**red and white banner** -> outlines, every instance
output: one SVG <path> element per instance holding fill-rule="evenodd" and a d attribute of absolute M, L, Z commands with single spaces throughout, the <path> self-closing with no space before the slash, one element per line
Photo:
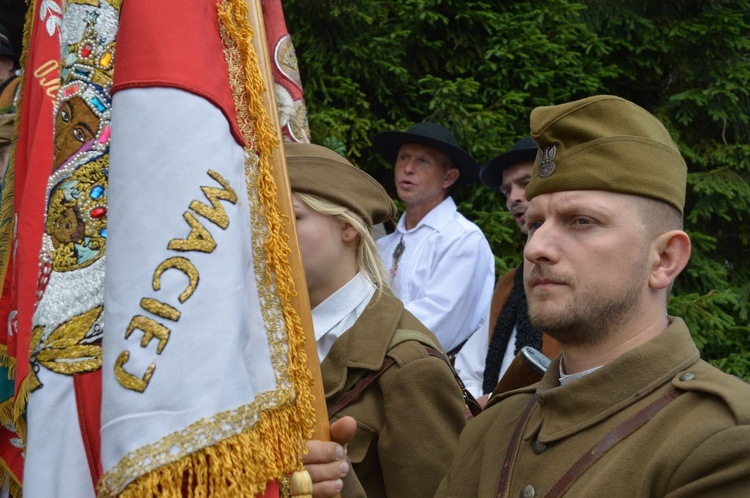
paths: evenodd
<path fill-rule="evenodd" d="M 117 66 L 113 90 L 111 159 L 108 196 L 108 240 L 104 313 L 106 332 L 103 346 L 102 455 L 105 495 L 141 496 L 198 488 L 213 496 L 252 496 L 299 465 L 301 448 L 312 427 L 308 374 L 299 355 L 301 332 L 290 320 L 288 297 L 280 291 L 289 285 L 288 271 L 274 253 L 281 232 L 275 198 L 269 196 L 269 155 L 280 143 L 261 104 L 260 68 L 254 61 L 245 2 L 128 0 L 123 8 L 118 35 Z"/>

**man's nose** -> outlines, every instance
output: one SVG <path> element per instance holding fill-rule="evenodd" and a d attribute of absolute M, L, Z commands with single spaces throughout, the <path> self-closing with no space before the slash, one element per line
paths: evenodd
<path fill-rule="evenodd" d="M 529 236 L 524 248 L 524 258 L 532 263 L 545 262 L 555 263 L 559 258 L 558 251 L 555 242 L 556 238 L 552 232 L 554 231 L 551 225 L 542 223 L 539 227 L 529 231 Z"/>

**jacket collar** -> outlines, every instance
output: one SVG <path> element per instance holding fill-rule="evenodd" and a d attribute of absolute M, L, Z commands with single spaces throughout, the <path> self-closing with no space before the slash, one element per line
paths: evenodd
<path fill-rule="evenodd" d="M 538 439 L 545 444 L 567 437 L 590 427 L 644 398 L 694 363 L 699 360 L 699 353 L 684 322 L 679 318 L 670 317 L 670 324 L 664 332 L 650 341 L 630 351 L 583 378 L 564 386 L 559 385 L 559 356 L 550 364 L 544 377 L 537 386 L 541 410 L 530 421 L 525 437 L 529 438 L 539 430 Z"/>
<path fill-rule="evenodd" d="M 392 337 L 396 330 L 404 312 L 404 307 L 402 302 L 386 292 L 380 293 L 376 292 L 370 302 L 353 326 L 335 341 L 328 354 L 321 365 L 321 370 L 326 399 L 342 391 L 346 382 L 348 369 L 360 369 L 368 371 L 377 371 L 381 368 Z"/>

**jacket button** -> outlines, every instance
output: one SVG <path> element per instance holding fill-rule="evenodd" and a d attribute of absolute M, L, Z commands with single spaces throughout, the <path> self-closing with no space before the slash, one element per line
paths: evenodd
<path fill-rule="evenodd" d="M 694 379 L 695 378 L 695 374 L 691 372 L 685 372 L 679 377 L 680 381 L 689 381 Z"/>
<path fill-rule="evenodd" d="M 520 498 L 533 498 L 536 496 L 536 492 L 533 486 L 531 485 L 526 485 L 522 490 L 520 494 Z"/>
<path fill-rule="evenodd" d="M 539 455 L 545 451 L 547 447 L 547 445 L 537 439 L 532 443 L 532 448 L 533 452 L 537 455 Z"/>

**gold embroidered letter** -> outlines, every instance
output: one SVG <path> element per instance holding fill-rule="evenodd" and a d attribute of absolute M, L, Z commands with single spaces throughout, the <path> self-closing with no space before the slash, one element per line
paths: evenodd
<path fill-rule="evenodd" d="M 151 298 L 142 298 L 140 304 L 143 309 L 160 317 L 173 321 L 178 321 L 181 315 L 179 311 L 173 307 L 167 304 Z"/>
<path fill-rule="evenodd" d="M 161 354 L 168 341 L 170 333 L 170 329 L 150 318 L 141 315 L 137 315 L 132 318 L 124 336 L 128 338 L 136 328 L 144 332 L 141 342 L 141 347 L 147 347 L 148 343 L 155 337 L 160 341 L 157 347 L 157 354 Z"/>
<path fill-rule="evenodd" d="M 128 351 L 122 351 L 116 360 L 115 369 L 115 376 L 117 380 L 124 388 L 143 393 L 147 387 L 154 372 L 156 365 L 152 363 L 147 369 L 145 374 L 141 379 L 125 371 L 123 367 L 125 363 L 127 363 L 130 355 Z"/>
<path fill-rule="evenodd" d="M 183 217 L 191 227 L 190 233 L 186 239 L 172 239 L 168 244 L 168 249 L 180 251 L 199 251 L 209 253 L 215 249 L 216 243 L 210 233 L 195 217 L 192 213 L 187 211 L 183 213 Z"/>
<path fill-rule="evenodd" d="M 154 290 L 159 291 L 161 287 L 161 275 L 166 271 L 173 268 L 181 271 L 189 278 L 189 283 L 185 290 L 179 297 L 179 301 L 182 303 L 189 299 L 196 289 L 199 282 L 199 273 L 191 261 L 183 257 L 173 257 L 166 260 L 159 265 L 155 271 L 152 284 Z"/>
<path fill-rule="evenodd" d="M 236 194 L 227 181 L 218 173 L 209 169 L 208 174 L 224 187 L 221 189 L 203 186 L 201 188 L 206 197 L 211 203 L 212 207 L 195 200 L 192 201 L 189 207 L 198 214 L 204 217 L 221 228 L 226 229 L 229 225 L 229 219 L 224 209 L 218 200 L 226 200 L 233 204 L 237 203 L 237 198 Z"/>

